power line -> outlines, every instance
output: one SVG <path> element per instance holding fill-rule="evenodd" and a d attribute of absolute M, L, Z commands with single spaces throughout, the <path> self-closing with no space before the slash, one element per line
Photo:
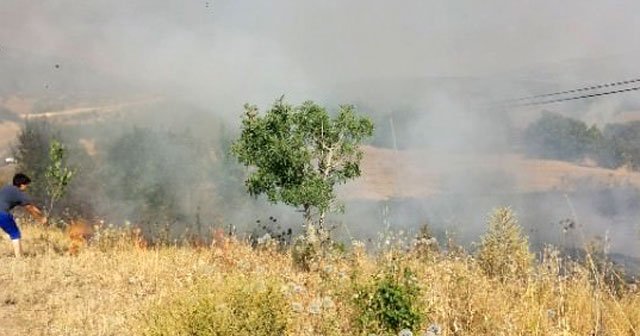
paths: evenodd
<path fill-rule="evenodd" d="M 586 91 L 588 91 L 605 88 L 631 84 L 633 83 L 640 82 L 640 78 L 630 80 L 614 82 L 591 86 L 575 89 L 558 92 L 537 95 L 526 97 L 511 99 L 502 101 L 506 103 L 511 102 L 515 102 L 527 100 L 550 97 L 559 95 L 575 93 Z"/>
<path fill-rule="evenodd" d="M 518 104 L 508 104 L 505 106 L 526 106 L 541 105 L 573 100 L 583 99 L 596 97 L 601 96 L 621 93 L 640 90 L 640 87 L 633 87 L 605 92 L 603 92 L 590 94 L 578 96 L 569 97 L 557 99 L 543 101 Z"/>

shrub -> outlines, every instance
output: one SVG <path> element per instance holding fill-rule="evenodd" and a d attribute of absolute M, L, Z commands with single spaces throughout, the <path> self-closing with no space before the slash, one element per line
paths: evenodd
<path fill-rule="evenodd" d="M 583 122 L 578 120 L 566 117 L 553 113 L 544 113 L 541 118 L 529 126 L 525 131 L 524 137 L 526 150 L 529 154 L 545 158 L 565 160 L 572 161 L 581 159 L 594 151 L 602 137 L 599 129 L 595 126 L 589 127 Z"/>
<path fill-rule="evenodd" d="M 606 125 L 603 132 L 604 142 L 602 150 L 598 154 L 598 160 L 600 164 L 606 167 L 616 168 L 625 164 L 637 171 L 640 167 L 640 122 L 634 121 L 622 124 L 610 124 Z"/>
<path fill-rule="evenodd" d="M 208 335 L 249 335 L 253 336 L 268 335 L 283 335 L 287 328 L 289 316 L 291 310 L 281 290 L 282 284 L 273 279 L 262 280 L 240 276 L 231 276 L 225 279 L 203 281 L 184 293 L 180 294 L 168 304 L 164 302 L 154 307 L 142 317 L 140 330 L 142 335 L 151 336 L 169 335 L 174 336 L 187 335 L 191 336 Z"/>
<path fill-rule="evenodd" d="M 521 279 L 526 278 L 529 273 L 532 266 L 533 256 L 529 251 L 528 240 L 522 233 L 517 221 L 511 209 L 507 207 L 495 209 L 488 222 L 489 230 L 482 238 L 478 252 L 477 259 L 480 266 L 489 277 L 496 278 L 503 282 L 514 279 Z"/>
<path fill-rule="evenodd" d="M 620 297 L 627 289 L 627 281 L 630 280 L 626 275 L 623 267 L 609 258 L 607 251 L 607 242 L 600 237 L 599 236 L 586 243 L 583 264 L 584 267 L 589 270 L 590 278 L 592 284 L 602 286 L 611 293 Z"/>
<path fill-rule="evenodd" d="M 437 239 L 432 232 L 428 224 L 423 224 L 420 228 L 418 233 L 413 243 L 413 251 L 417 257 L 425 261 L 432 260 L 438 255 L 440 250 Z"/>
<path fill-rule="evenodd" d="M 403 329 L 415 330 L 423 320 L 417 302 L 419 295 L 419 288 L 411 269 L 405 268 L 401 272 L 389 271 L 373 276 L 372 281 L 356 289 L 354 302 L 356 314 L 356 326 L 363 334 L 376 333 L 392 333 L 396 334 Z"/>
<path fill-rule="evenodd" d="M 22 127 L 18 137 L 17 142 L 13 150 L 13 154 L 18 162 L 17 170 L 26 174 L 32 179 L 29 192 L 34 199 L 39 202 L 44 202 L 47 200 L 46 179 L 47 169 L 51 164 L 51 160 L 49 154 L 52 139 L 58 137 L 58 133 L 46 119 L 41 119 L 31 120 L 27 119 Z"/>
<path fill-rule="evenodd" d="M 294 242 L 291 250 L 293 265 L 297 268 L 304 271 L 309 271 L 322 259 L 323 255 L 329 252 L 327 244 L 329 241 L 326 231 L 317 229 L 312 226 L 307 226 L 305 233 L 297 237 Z"/>
<path fill-rule="evenodd" d="M 525 130 L 524 139 L 526 152 L 531 155 L 544 158 L 572 161 L 578 160 L 588 157 L 595 159 L 600 166 L 607 168 L 616 168 L 625 165 L 635 170 L 640 169 L 640 121 L 634 121 L 625 123 L 607 124 L 601 132 L 595 125 L 588 127 L 584 122 L 552 113 L 545 113 L 540 119 L 533 123 Z"/>

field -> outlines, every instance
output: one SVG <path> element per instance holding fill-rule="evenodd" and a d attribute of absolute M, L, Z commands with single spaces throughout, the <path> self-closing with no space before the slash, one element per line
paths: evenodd
<path fill-rule="evenodd" d="M 446 253 L 431 248 L 432 241 L 404 251 L 392 242 L 376 256 L 366 254 L 358 242 L 314 260 L 306 271 L 297 268 L 290 250 L 282 251 L 267 244 L 254 249 L 247 243 L 217 234 L 211 246 L 180 246 L 146 247 L 131 230 L 97 229 L 88 244 L 72 233 L 25 223 L 24 231 L 27 256 L 22 259 L 11 258 L 9 242 L 3 237 L 0 241 L 0 335 L 265 335 L 274 334 L 297 335 L 386 335 L 357 295 L 372 295 L 382 279 L 394 278 L 402 285 L 402 274 L 408 269 L 416 294 L 412 301 L 420 321 L 413 330 L 419 335 L 636 335 L 640 327 L 640 297 L 635 286 L 616 287 L 607 282 L 604 273 L 592 272 L 588 265 L 570 265 L 551 251 L 537 264 L 520 275 L 504 271 L 505 281 L 487 274 L 478 259 L 450 247 Z"/>
<path fill-rule="evenodd" d="M 517 193 L 527 193 L 557 191 L 570 191 L 586 183 L 601 187 L 626 186 L 640 187 L 640 173 L 623 169 L 612 170 L 592 166 L 586 163 L 582 165 L 557 160 L 542 160 L 527 158 L 520 154 L 509 153 L 491 154 L 466 154 L 436 153 L 423 150 L 409 150 L 397 151 L 365 146 L 362 167 L 362 177 L 344 187 L 344 195 L 351 198 L 370 199 L 378 200 L 393 197 L 407 197 L 424 198 L 452 191 L 450 180 L 462 177 L 477 178 L 477 181 L 467 181 L 471 184 L 488 180 L 502 192 Z"/>

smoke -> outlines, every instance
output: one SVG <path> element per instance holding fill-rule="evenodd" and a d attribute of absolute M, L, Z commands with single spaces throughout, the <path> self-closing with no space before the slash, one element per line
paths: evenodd
<path fill-rule="evenodd" d="M 298 99 L 321 96 L 339 83 L 374 79 L 491 76 L 509 74 L 557 84 L 562 78 L 573 85 L 577 77 L 596 80 L 628 74 L 625 68 L 616 72 L 592 69 L 586 74 L 549 68 L 573 61 L 587 60 L 601 68 L 614 56 L 634 54 L 639 48 L 623 32 L 637 30 L 639 24 L 632 14 L 638 10 L 639 4 L 611 2 L 535 2 L 524 4 L 505 1 L 476 2 L 408 1 L 391 4 L 385 1 L 328 1 L 309 3 L 294 1 L 181 1 L 173 0 L 128 2 L 100 0 L 81 5 L 71 1 L 52 1 L 30 2 L 7 0 L 0 5 L 3 27 L 0 37 L 2 48 L 18 48 L 32 54 L 72 62 L 84 62 L 97 71 L 114 75 L 126 81 L 144 84 L 149 88 L 191 99 L 206 104 L 227 102 L 232 107 L 247 100 L 265 104 L 282 92 Z M 19 77 L 28 68 L 11 74 Z"/>
<path fill-rule="evenodd" d="M 518 175 L 512 160 L 500 159 L 499 155 L 517 150 L 513 135 L 537 118 L 542 108 L 601 125 L 620 118 L 639 106 L 637 97 L 626 95 L 540 107 L 489 109 L 485 103 L 633 78 L 640 73 L 640 66 L 635 60 L 640 44 L 629 36 L 640 29 L 636 16 L 640 3 L 620 1 L 443 1 L 315 1 L 145 0 L 141 1 L 101 0 L 80 3 L 68 0 L 29 1 L 5 0 L 0 3 L 0 71 L 3 100 L 15 94 L 52 97 L 71 96 L 87 100 L 106 96 L 115 101 L 128 95 L 165 97 L 162 114 L 129 115 L 130 124 L 148 125 L 165 118 L 162 128 L 189 127 L 196 135 L 219 131 L 218 126 L 207 129 L 196 114 L 183 117 L 186 111 L 205 112 L 218 118 L 223 128 L 236 129 L 242 105 L 247 101 L 265 108 L 281 94 L 294 104 L 310 98 L 331 108 L 344 103 L 354 104 L 377 121 L 375 144 L 391 148 L 423 150 L 409 167 L 397 161 L 393 178 L 395 195 L 402 198 L 404 189 L 422 183 L 401 178 L 416 169 L 440 172 L 437 183 L 442 199 L 423 199 L 420 206 L 393 216 L 395 221 L 415 227 L 427 219 L 447 225 L 455 220 L 476 238 L 491 207 L 517 202 L 526 218 L 543 217 L 557 222 L 567 215 L 555 211 L 564 205 L 524 195 L 518 186 L 539 177 Z M 349 226 L 379 220 L 379 211 L 352 211 Z M 586 205 L 581 218 L 612 218 L 593 214 Z M 488 152 L 497 163 L 486 164 Z M 430 211 L 415 211 L 428 203 Z M 559 195 L 549 188 L 551 199 Z M 522 204 L 519 197 L 531 200 Z"/>

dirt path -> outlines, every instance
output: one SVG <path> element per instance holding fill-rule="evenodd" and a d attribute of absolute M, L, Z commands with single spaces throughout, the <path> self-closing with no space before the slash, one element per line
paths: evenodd
<path fill-rule="evenodd" d="M 124 103 L 102 106 L 82 107 L 41 113 L 35 114 L 23 114 L 19 116 L 24 119 L 28 118 L 32 119 L 37 118 L 50 118 L 74 116 L 83 114 L 94 113 L 98 113 L 100 114 L 117 112 L 127 107 L 140 106 L 159 102 L 163 99 L 159 97 L 153 97 Z"/>
<path fill-rule="evenodd" d="M 35 114 L 30 113 L 31 108 L 27 100 L 10 97 L 2 103 L 16 113 L 18 117 L 22 119 L 59 118 L 65 117 L 72 118 L 77 116 L 94 114 L 98 117 L 102 117 L 106 114 L 121 112 L 124 108 L 146 105 L 156 103 L 164 98 L 156 97 L 146 98 L 117 104 L 74 108 Z M 0 165 L 3 164 L 4 157 L 9 156 L 11 145 L 15 142 L 20 131 L 21 126 L 19 122 L 6 120 L 0 123 Z"/>

